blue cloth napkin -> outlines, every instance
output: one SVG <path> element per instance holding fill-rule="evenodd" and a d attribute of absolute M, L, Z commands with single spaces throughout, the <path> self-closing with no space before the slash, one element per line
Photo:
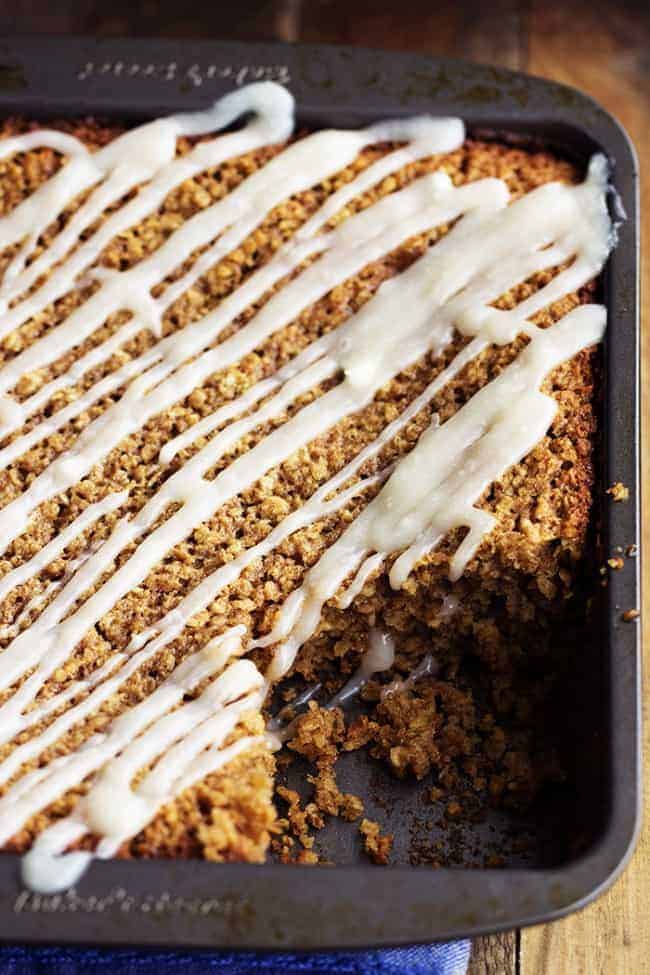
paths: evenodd
<path fill-rule="evenodd" d="M 200 953 L 121 951 L 86 949 L 8 947 L 0 948 L 0 975 L 216 975 L 337 975 L 465 975 L 470 955 L 470 944 L 466 940 L 444 944 L 363 952 L 257 954 L 241 952 Z"/>

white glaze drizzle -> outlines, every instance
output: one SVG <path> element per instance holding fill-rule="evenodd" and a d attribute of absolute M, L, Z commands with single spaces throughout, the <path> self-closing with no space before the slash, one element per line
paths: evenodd
<path fill-rule="evenodd" d="M 357 572 L 351 584 L 338 598 L 338 608 L 345 609 L 350 606 L 361 592 L 370 578 L 380 571 L 386 558 L 383 553 L 376 553 L 367 558 L 363 563 Z"/>
<path fill-rule="evenodd" d="M 405 678 L 397 678 L 382 688 L 379 699 L 383 700 L 394 693 L 410 690 L 421 677 L 426 676 L 430 676 L 435 677 L 439 669 L 439 664 L 433 655 L 428 652 Z"/>
<path fill-rule="evenodd" d="M 368 647 L 362 657 L 359 667 L 342 687 L 324 706 L 328 709 L 340 707 L 358 695 L 373 675 L 390 669 L 393 665 L 395 657 L 395 642 L 391 635 L 375 627 L 371 627 L 368 636 Z M 285 724 L 284 719 L 287 714 L 293 714 L 311 700 L 321 690 L 321 683 L 317 683 L 307 688 L 267 723 L 266 733 L 268 745 L 273 751 L 277 750 L 292 736 L 298 718 L 296 717 Z"/>
<path fill-rule="evenodd" d="M 320 690 L 322 686 L 319 681 L 306 688 L 294 699 L 281 708 L 277 714 L 267 721 L 266 732 L 268 738 L 269 746 L 276 751 L 286 739 L 289 726 L 294 722 L 285 723 L 287 717 L 306 705 Z"/>
<path fill-rule="evenodd" d="M 375 627 L 371 627 L 368 638 L 368 648 L 362 657 L 360 665 L 355 672 L 345 684 L 327 704 L 328 708 L 338 707 L 357 695 L 374 675 L 390 669 L 393 665 L 395 658 L 395 642 L 391 635 Z"/>
<path fill-rule="evenodd" d="M 391 557 L 390 583 L 400 587 L 416 563 L 453 527 L 470 529 L 452 560 L 451 577 L 457 579 L 494 521 L 474 506 L 487 486 L 534 447 L 549 427 L 556 405 L 538 389 L 550 369 L 602 336 L 605 310 L 585 305 L 543 333 L 529 321 L 535 312 L 588 281 L 600 270 L 611 245 L 604 160 L 594 159 L 587 182 L 576 188 L 549 183 L 510 205 L 505 184 L 492 178 L 455 188 L 442 171 L 418 180 L 328 230 L 323 229 L 350 201 L 408 163 L 462 143 L 461 122 L 425 118 L 381 124 L 359 132 L 320 132 L 291 145 L 223 198 L 188 220 L 159 249 L 124 273 L 92 267 L 110 240 L 156 210 L 173 187 L 230 157 L 289 136 L 293 101 L 279 86 L 258 85 L 231 95 L 205 112 L 162 120 L 134 130 L 93 155 L 71 138 L 41 131 L 0 143 L 0 158 L 46 144 L 69 157 L 53 178 L 0 221 L 0 242 L 21 245 L 0 287 L 0 300 L 15 303 L 0 316 L 0 335 L 6 335 L 73 287 L 82 273 L 98 278 L 99 288 L 82 306 L 0 369 L 0 433 L 13 434 L 56 393 L 73 385 L 146 327 L 159 337 L 164 314 L 187 289 L 254 230 L 275 205 L 348 165 L 364 147 L 378 141 L 405 141 L 334 193 L 279 251 L 209 314 L 155 344 L 0 450 L 2 467 L 119 387 L 126 390 L 0 514 L 0 530 L 5 546 L 24 531 L 38 505 L 75 485 L 124 438 L 182 399 L 214 373 L 236 363 L 337 285 L 415 234 L 458 219 L 457 225 L 406 272 L 384 283 L 362 310 L 283 366 L 163 446 L 159 462 L 168 463 L 198 440 L 200 448 L 133 517 L 122 518 L 98 550 L 83 555 L 71 576 L 49 588 L 23 610 L 13 627 L 49 604 L 0 656 L 0 689 L 24 681 L 0 710 L 3 741 L 53 715 L 44 731 L 20 744 L 0 765 L 0 783 L 12 781 L 22 767 L 99 707 L 250 566 L 295 532 L 335 512 L 361 493 L 384 486 L 283 603 L 271 633 L 255 642 L 233 630 L 183 662 L 156 691 L 76 752 L 14 780 L 0 801 L 0 840 L 5 843 L 24 821 L 88 775 L 96 776 L 72 815 L 44 832 L 25 861 L 25 877 L 40 890 L 53 890 L 74 880 L 93 854 L 62 855 L 68 845 L 90 832 L 101 838 L 95 856 L 110 856 L 180 791 L 261 739 L 244 737 L 222 748 L 245 710 L 258 708 L 269 685 L 288 671 L 300 646 L 317 629 L 323 605 L 352 577 L 338 603 L 346 607 Z M 472 340 L 397 419 L 257 544 L 208 576 L 169 613 L 91 674 L 38 704 L 36 695 L 87 632 L 179 542 L 267 471 L 368 403 L 382 386 L 425 353 L 439 354 L 457 330 Z M 345 486 L 490 342 L 506 344 L 520 333 L 532 340 L 517 360 L 440 428 L 435 418 L 414 449 L 395 467 Z M 125 325 L 21 404 L 8 394 L 26 372 L 45 366 L 92 334 L 112 313 L 124 309 L 133 313 Z M 31 559 L 0 580 L 0 599 L 40 571 L 95 521 L 124 504 L 125 494 L 114 494 L 88 509 Z M 268 420 L 277 421 L 297 398 L 323 382 L 339 381 L 208 481 L 207 473 L 242 436 Z M 498 311 L 489 304 L 516 283 L 573 257 L 572 265 L 511 311 Z M 90 194 L 42 256 L 24 266 L 39 236 L 84 189 Z M 174 159 L 176 136 L 215 131 L 248 111 L 255 116 L 243 129 L 202 142 L 185 157 Z M 225 327 L 309 257 L 316 260 L 269 299 L 248 324 L 221 342 Z M 251 647 L 278 644 L 264 679 L 248 660 L 225 663 Z M 131 556 L 84 602 L 83 597 L 124 549 L 150 531 Z M 154 299 L 150 292 L 197 250 L 208 246 L 183 276 Z M 79 234 L 136 185 L 140 190 L 77 246 Z M 188 688 L 213 677 L 197 700 L 177 706 Z M 152 532 L 152 526 L 172 502 L 182 507 Z M 130 783 L 140 767 L 155 764 L 134 790 Z M 365 681 L 373 650 L 353 682 Z M 48 269 L 51 276 L 25 295 Z"/>

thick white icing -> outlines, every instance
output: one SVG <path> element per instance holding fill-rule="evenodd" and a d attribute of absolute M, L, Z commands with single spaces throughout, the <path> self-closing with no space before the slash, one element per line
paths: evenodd
<path fill-rule="evenodd" d="M 124 439 L 218 372 L 242 359 L 338 285 L 415 234 L 457 221 L 451 230 L 404 273 L 385 282 L 360 311 L 304 349 L 294 359 L 162 446 L 159 463 L 179 465 L 136 516 L 121 518 L 101 546 L 82 552 L 65 574 L 29 601 L 3 633 L 9 644 L 0 655 L 0 691 L 22 682 L 0 708 L 0 740 L 6 741 L 48 719 L 44 731 L 22 740 L 0 765 L 0 782 L 9 784 L 0 802 L 0 842 L 5 842 L 34 814 L 85 778 L 90 788 L 71 815 L 43 832 L 25 861 L 24 879 L 38 890 L 54 890 L 73 882 L 93 856 L 108 857 L 151 820 L 161 805 L 262 738 L 246 736 L 228 742 L 246 710 L 259 708 L 270 683 L 287 673 L 300 647 L 318 628 L 324 603 L 338 595 L 338 606 L 347 607 L 387 562 L 391 586 L 400 587 L 419 561 L 454 527 L 468 530 L 452 560 L 451 577 L 457 579 L 494 523 L 491 515 L 475 507 L 486 487 L 533 448 L 551 424 L 556 405 L 538 389 L 553 367 L 602 336 L 606 315 L 600 306 L 583 306 L 543 332 L 529 320 L 537 311 L 591 279 L 601 269 L 611 245 L 604 160 L 596 157 L 582 186 L 545 185 L 511 204 L 504 182 L 488 178 L 456 188 L 441 170 L 340 221 L 349 202 L 413 160 L 460 146 L 464 133 L 459 120 L 422 118 L 384 123 L 359 131 L 323 131 L 294 142 L 219 200 L 186 221 L 156 251 L 123 273 L 96 265 L 109 241 L 155 211 L 174 187 L 231 157 L 289 137 L 293 126 L 293 101 L 281 87 L 264 83 L 231 94 L 206 111 L 147 123 L 92 154 L 73 138 L 44 130 L 3 141 L 0 158 L 46 145 L 67 157 L 53 177 L 0 221 L 0 246 L 19 245 L 0 286 L 0 336 L 7 335 L 67 292 L 94 278 L 99 286 L 82 305 L 0 368 L 0 434 L 17 435 L 0 449 L 0 467 L 6 467 L 110 393 L 124 392 L 0 513 L 0 532 L 4 548 L 27 529 L 38 505 L 76 485 Z M 207 576 L 169 613 L 94 671 L 40 703 L 38 693 L 86 634 L 180 542 L 234 497 L 340 421 L 368 405 L 383 386 L 426 353 L 438 355 L 459 331 L 470 341 L 417 398 L 351 461 L 255 545 Z M 343 508 L 351 499 L 371 490 L 376 495 L 281 605 L 273 631 L 257 641 L 237 627 L 182 662 L 149 698 L 125 712 L 80 749 L 21 776 L 21 767 L 90 715 L 250 566 L 302 528 Z M 330 196 L 278 252 L 208 314 L 162 339 L 162 319 L 182 294 L 244 239 L 287 197 L 316 185 L 351 163 L 364 147 L 380 141 L 403 141 Z M 396 465 L 362 478 L 360 472 L 489 343 L 509 343 L 521 333 L 531 340 L 513 364 L 441 426 L 435 415 L 414 449 Z M 0 579 L 0 600 L 39 573 L 84 531 L 125 504 L 127 493 L 118 493 L 90 506 L 35 555 Z M 69 353 L 121 309 L 132 312 L 126 324 L 21 403 L 11 393 L 21 377 Z M 145 329 L 157 342 L 25 431 L 23 424 Z M 511 311 L 496 311 L 490 303 L 535 272 L 570 261 L 567 268 Z M 371 673 L 389 666 L 390 648 L 376 633 L 359 672 L 339 696 L 355 693 Z M 269 420 L 276 428 L 210 480 L 209 472 L 242 437 Z M 87 198 L 37 259 L 27 263 L 38 238 L 82 191 Z M 175 157 L 177 136 L 211 133 L 252 112 L 243 128 L 202 141 L 183 157 Z M 252 647 L 276 645 L 267 675 L 239 656 Z M 221 338 L 239 314 L 289 276 L 244 327 Z M 325 382 L 330 388 L 277 425 L 298 397 Z M 151 291 L 204 247 L 187 271 L 154 299 Z M 87 833 L 99 839 L 95 854 L 64 852 Z M 105 579 L 106 569 L 134 542 L 135 552 Z M 171 503 L 179 510 L 152 528 Z M 181 703 L 200 684 L 206 685 L 196 699 Z M 150 769 L 134 788 L 134 775 L 145 766 Z M 194 454 L 182 464 L 180 454 L 194 445 Z M 87 233 L 109 206 L 112 213 Z"/>

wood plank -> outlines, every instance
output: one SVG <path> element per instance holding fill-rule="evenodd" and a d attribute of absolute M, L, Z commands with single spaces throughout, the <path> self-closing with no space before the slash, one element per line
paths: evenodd
<path fill-rule="evenodd" d="M 532 0 L 530 53 L 528 71 L 568 83 L 592 94 L 626 126 L 643 161 L 650 157 L 650 136 L 647 129 L 650 110 L 648 51 L 650 47 L 650 13 L 645 5 L 629 2 L 613 4 L 598 0 L 580 0 L 572 4 Z M 633 862 L 614 888 L 586 910 L 554 924 L 524 931 L 521 935 L 520 975 L 599 975 L 639 975 L 650 972 L 650 803 L 646 801 L 645 828 Z M 646 312 L 642 336 L 642 416 L 650 416 L 650 319 Z M 642 285 L 647 296 L 650 290 L 650 185 L 646 180 L 641 211 L 646 213 L 643 231 L 644 268 Z M 642 464 L 644 489 L 650 482 L 650 458 L 646 424 Z M 643 624 L 650 633 L 650 603 L 646 597 L 643 608 Z M 643 535 L 643 548 L 650 551 L 650 522 L 646 517 Z M 644 568 L 644 592 L 650 594 L 650 559 Z M 645 667 L 644 700 L 650 698 L 650 667 Z M 645 795 L 650 798 L 650 780 L 646 765 Z M 648 725 L 646 721 L 645 744 L 648 755 Z"/>
<path fill-rule="evenodd" d="M 101 3 L 94 0 L 26 0 L 20 3 L 0 2 L 0 34 L 7 35 L 32 33 L 60 35 L 65 34 L 89 34 L 101 36 L 149 36 L 251 40 L 295 40 L 297 33 L 295 25 L 300 0 L 239 0 L 235 3 L 205 3 L 198 8 L 171 0 L 145 0 L 139 3 L 132 0 L 113 0 L 109 3 Z"/>
<path fill-rule="evenodd" d="M 515 932 L 506 932 L 496 935 L 475 939 L 472 946 L 468 975 L 517 975 L 517 936 Z"/>
<path fill-rule="evenodd" d="M 494 0 L 489 4 L 476 0 L 468 0 L 462 3 L 436 4 L 426 0 L 410 0 L 406 8 L 393 0 L 308 0 L 301 8 L 299 40 L 304 41 L 359 45 L 458 57 L 514 68 L 521 67 L 525 49 L 523 42 L 526 31 L 526 6 L 517 0 Z"/>

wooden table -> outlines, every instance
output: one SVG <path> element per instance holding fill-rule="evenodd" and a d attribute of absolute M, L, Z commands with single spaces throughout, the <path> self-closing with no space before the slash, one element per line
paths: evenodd
<path fill-rule="evenodd" d="M 650 7 L 647 2 L 591 0 L 461 0 L 447 4 L 429 0 L 239 0 L 233 3 L 183 4 L 175 0 L 17 0 L 0 0 L 0 33 L 79 33 L 111 35 L 194 37 L 346 43 L 454 56 L 523 70 L 573 85 L 591 94 L 620 119 L 632 137 L 643 162 L 650 156 Z M 480 939 L 474 942 L 470 975 L 636 975 L 650 974 L 650 815 L 633 862 L 612 890 L 584 911 L 554 924 Z M 645 417 L 650 407 L 650 320 L 646 314 L 643 342 L 642 410 Z M 650 219 L 646 219 L 643 235 L 644 252 L 643 283 L 650 294 Z M 647 436 L 643 452 L 643 475 L 650 474 Z M 646 212 L 650 213 L 650 180 L 642 190 Z M 650 626 L 650 601 L 646 598 L 643 615 L 645 625 Z M 644 574 L 645 591 L 650 593 L 650 558 Z M 644 543 L 650 542 L 650 522 L 644 532 Z M 650 689 L 650 668 L 646 669 L 646 689 Z"/>

